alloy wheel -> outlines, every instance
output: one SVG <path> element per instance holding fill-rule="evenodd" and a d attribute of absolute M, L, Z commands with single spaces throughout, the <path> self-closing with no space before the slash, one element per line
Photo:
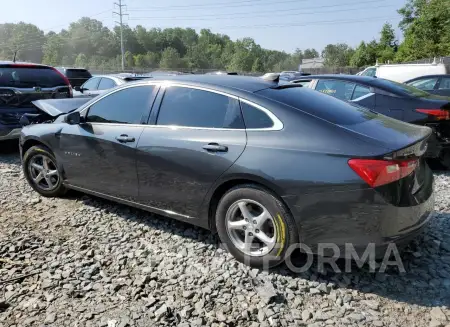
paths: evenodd
<path fill-rule="evenodd" d="M 28 167 L 29 172 L 31 178 L 37 187 L 45 191 L 51 191 L 55 189 L 59 184 L 60 176 L 56 166 L 52 159 L 45 155 L 35 155 L 30 159 Z"/>
<path fill-rule="evenodd" d="M 263 256 L 269 253 L 274 247 L 276 243 L 276 238 L 277 232 L 273 217 L 263 205 L 253 200 L 246 199 L 237 201 L 231 205 L 226 214 L 226 230 L 234 246 L 247 255 L 254 256 Z"/>

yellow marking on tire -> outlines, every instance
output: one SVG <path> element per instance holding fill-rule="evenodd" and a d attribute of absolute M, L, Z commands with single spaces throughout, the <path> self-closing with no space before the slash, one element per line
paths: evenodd
<path fill-rule="evenodd" d="M 280 256 L 282 251 L 283 251 L 285 244 L 285 226 L 280 214 L 277 214 L 276 218 L 277 218 L 278 218 L 278 223 L 281 227 L 282 228 L 277 228 L 277 230 L 280 229 L 280 233 L 279 236 L 281 237 L 277 237 L 278 240 L 281 245 L 281 246 L 278 251 L 277 256 Z M 276 221 L 277 219 L 275 219 L 275 220 Z"/>

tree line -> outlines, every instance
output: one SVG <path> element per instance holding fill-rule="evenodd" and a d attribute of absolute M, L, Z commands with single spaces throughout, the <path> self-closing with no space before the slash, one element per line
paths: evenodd
<path fill-rule="evenodd" d="M 385 23 L 381 29 L 379 39 L 360 43 L 355 49 L 345 43 L 329 44 L 319 53 L 316 49 L 297 50 L 291 54 L 281 51 L 264 49 L 251 38 L 245 38 L 234 41 L 227 35 L 214 33 L 208 29 L 201 29 L 198 34 L 193 28 L 155 28 L 147 29 L 140 25 L 133 28 L 125 26 L 123 32 L 125 44 L 125 64 L 126 68 L 185 69 L 191 70 L 206 69 L 221 69 L 240 72 L 260 72 L 290 70 L 296 70 L 303 59 L 322 57 L 326 67 L 361 67 L 372 65 L 376 62 L 402 62 L 425 58 L 450 55 L 450 0 L 408 0 L 407 4 L 397 12 L 403 17 L 399 25 L 404 35 L 401 43 L 396 38 L 392 24 Z M 121 66 L 120 45 L 120 30 L 118 26 L 111 30 L 95 19 L 84 17 L 58 33 L 51 31 L 46 33 L 33 24 L 22 23 L 14 24 L 10 23 L 0 24 L 0 59 L 11 60 L 15 52 L 18 60 L 40 62 L 54 66 L 73 66 L 107 70 L 117 70 Z"/>

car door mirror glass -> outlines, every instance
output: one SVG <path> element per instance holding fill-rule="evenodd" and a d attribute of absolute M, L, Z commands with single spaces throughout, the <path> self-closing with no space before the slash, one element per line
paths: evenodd
<path fill-rule="evenodd" d="M 76 125 L 81 123 L 81 116 L 79 111 L 75 111 L 70 113 L 65 116 L 64 121 L 65 122 L 70 125 Z"/>
<path fill-rule="evenodd" d="M 80 86 L 76 86 L 75 85 L 74 90 L 82 92 L 81 91 L 81 87 Z"/>

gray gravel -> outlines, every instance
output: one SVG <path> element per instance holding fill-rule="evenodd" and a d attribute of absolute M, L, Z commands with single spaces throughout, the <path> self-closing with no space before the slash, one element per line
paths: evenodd
<path fill-rule="evenodd" d="M 75 194 L 63 199 L 49 199 L 40 197 L 32 191 L 23 178 L 17 153 L 7 153 L 0 156 L 0 326 L 183 326 L 393 326 L 450 326 L 450 174 L 436 173 L 436 216 L 427 232 L 401 253 L 407 273 L 401 274 L 390 268 L 386 274 L 372 274 L 365 268 L 355 270 L 351 273 L 320 273 L 314 268 L 303 274 L 290 273 L 284 265 L 268 272 L 252 269 L 240 264 L 218 246 L 217 238 L 206 231 L 172 220 L 82 194 Z"/>

